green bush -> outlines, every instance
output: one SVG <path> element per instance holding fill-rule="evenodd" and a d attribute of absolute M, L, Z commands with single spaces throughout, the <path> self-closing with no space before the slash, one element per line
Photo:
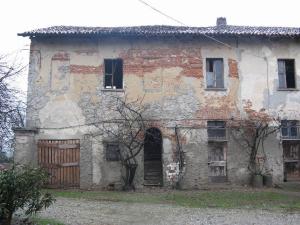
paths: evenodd
<path fill-rule="evenodd" d="M 21 209 L 25 211 L 25 215 L 30 215 L 42 209 L 50 206 L 55 200 L 50 193 L 42 193 L 42 188 L 48 179 L 48 174 L 40 168 L 35 168 L 28 166 L 19 166 L 13 165 L 11 169 L 2 171 L 0 173 L 0 224 L 11 225 L 12 215 L 16 210 Z"/>

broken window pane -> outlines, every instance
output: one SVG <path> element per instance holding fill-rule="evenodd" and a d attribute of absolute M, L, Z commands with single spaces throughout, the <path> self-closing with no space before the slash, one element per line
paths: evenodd
<path fill-rule="evenodd" d="M 224 88 L 223 61 L 223 59 L 212 59 L 208 58 L 206 61 L 206 76 L 207 88 Z"/>
<path fill-rule="evenodd" d="M 122 59 L 106 59 L 104 60 L 105 68 L 105 73 L 104 86 L 105 88 L 118 89 L 122 89 L 123 87 L 123 64 Z"/>
<path fill-rule="evenodd" d="M 278 62 L 278 74 L 279 84 L 279 88 L 296 88 L 295 75 L 295 63 L 293 59 L 279 59 Z"/>
<path fill-rule="evenodd" d="M 119 161 L 120 157 L 120 155 L 119 144 L 117 143 L 107 143 L 105 144 L 106 150 L 106 160 L 109 161 Z"/>

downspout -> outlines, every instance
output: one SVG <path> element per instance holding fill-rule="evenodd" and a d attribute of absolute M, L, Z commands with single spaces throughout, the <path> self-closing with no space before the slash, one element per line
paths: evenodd
<path fill-rule="evenodd" d="M 264 59 L 266 63 L 266 67 L 267 79 L 267 109 L 269 113 L 270 107 L 270 95 L 269 80 L 269 63 L 267 58 L 265 55 Z"/>

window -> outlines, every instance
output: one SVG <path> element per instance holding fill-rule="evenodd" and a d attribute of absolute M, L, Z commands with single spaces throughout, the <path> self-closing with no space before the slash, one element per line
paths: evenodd
<path fill-rule="evenodd" d="M 206 59 L 206 78 L 207 88 L 224 88 L 223 61 L 223 59 L 213 59 L 210 58 Z"/>
<path fill-rule="evenodd" d="M 123 64 L 122 59 L 105 59 L 104 61 L 105 67 L 105 71 L 104 88 L 109 89 L 122 89 L 123 87 Z"/>
<path fill-rule="evenodd" d="M 281 130 L 282 138 L 287 139 L 299 139 L 300 137 L 300 132 L 298 132 L 297 120 L 282 120 L 281 123 Z"/>
<path fill-rule="evenodd" d="M 224 121 L 208 121 L 207 124 L 208 140 L 226 140 L 226 125 Z"/>
<path fill-rule="evenodd" d="M 279 88 L 281 89 L 296 88 L 295 73 L 295 63 L 294 59 L 278 59 L 278 70 L 279 84 Z"/>
<path fill-rule="evenodd" d="M 105 151 L 106 156 L 106 160 L 109 161 L 119 161 L 120 157 L 120 156 L 119 144 L 118 143 L 108 142 L 109 143 L 105 143 L 105 147 L 106 153 Z"/>

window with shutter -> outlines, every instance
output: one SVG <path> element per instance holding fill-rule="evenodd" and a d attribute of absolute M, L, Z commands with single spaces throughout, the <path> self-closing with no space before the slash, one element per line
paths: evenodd
<path fill-rule="evenodd" d="M 105 68 L 104 77 L 105 75 L 104 82 L 104 88 L 109 89 L 122 89 L 123 87 L 123 64 L 122 59 L 105 59 L 104 62 L 104 70 Z"/>
<path fill-rule="evenodd" d="M 224 88 L 224 80 L 223 63 L 223 59 L 208 58 L 207 60 L 206 58 L 206 80 L 207 88 Z"/>
<path fill-rule="evenodd" d="M 278 75 L 279 85 L 279 89 L 283 89 L 296 88 L 295 71 L 295 63 L 294 59 L 278 59 Z"/>

